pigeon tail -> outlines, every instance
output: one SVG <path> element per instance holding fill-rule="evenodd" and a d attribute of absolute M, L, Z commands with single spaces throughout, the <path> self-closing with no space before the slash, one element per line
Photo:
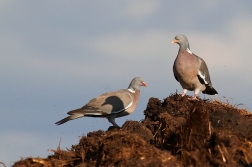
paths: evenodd
<path fill-rule="evenodd" d="M 65 123 L 71 120 L 79 118 L 85 116 L 82 114 L 77 114 L 79 115 L 75 114 L 73 115 L 71 115 L 55 123 L 55 124 L 60 125 Z"/>
<path fill-rule="evenodd" d="M 206 85 L 205 84 L 206 88 L 203 92 L 202 90 L 202 93 L 212 95 L 218 94 L 218 92 L 211 86 Z"/>

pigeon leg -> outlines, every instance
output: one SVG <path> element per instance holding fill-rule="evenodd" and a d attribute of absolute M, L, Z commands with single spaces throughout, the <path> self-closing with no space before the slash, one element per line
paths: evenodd
<path fill-rule="evenodd" d="M 193 100 L 198 100 L 197 97 L 198 93 L 199 95 L 200 90 L 199 89 L 195 89 L 193 98 L 190 99 Z"/>
<path fill-rule="evenodd" d="M 122 128 L 116 124 L 115 121 L 115 115 L 111 115 L 109 116 L 108 117 L 108 121 L 113 124 L 113 126 L 120 128 Z"/>
<path fill-rule="evenodd" d="M 185 96 L 185 95 L 187 91 L 187 89 L 183 89 L 183 91 L 181 95 L 182 97 Z"/>

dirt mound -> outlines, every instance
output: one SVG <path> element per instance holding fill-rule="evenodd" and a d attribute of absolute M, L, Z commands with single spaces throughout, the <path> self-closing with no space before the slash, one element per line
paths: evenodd
<path fill-rule="evenodd" d="M 152 167 L 159 166 L 237 166 L 252 166 L 252 131 L 252 127 L 251 114 L 244 109 L 239 109 L 229 104 L 216 101 L 202 101 L 204 100 L 194 101 L 188 100 L 188 96 L 182 97 L 179 95 L 175 94 L 170 96 L 162 101 L 156 98 L 150 98 L 145 111 L 145 119 L 140 122 L 134 121 L 129 121 L 125 122 L 121 129 L 111 127 L 105 132 L 101 131 L 91 132 L 86 136 L 82 137 L 77 145 L 73 145 L 70 150 L 61 150 L 59 146 L 57 150 L 52 150 L 54 153 L 46 158 L 29 158 L 23 159 L 15 163 L 12 167 L 22 167 L 27 166 L 31 167 L 50 166 L 128 166 L 148 166 Z"/>

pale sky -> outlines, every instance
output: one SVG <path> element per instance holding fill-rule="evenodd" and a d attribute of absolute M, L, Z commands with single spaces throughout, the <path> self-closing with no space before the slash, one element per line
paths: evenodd
<path fill-rule="evenodd" d="M 191 51 L 205 60 L 208 66 L 213 86 L 219 92 L 218 97 L 225 102 L 224 95 L 231 104 L 243 104 L 250 112 L 252 107 L 251 98 L 252 72 L 251 68 L 252 56 L 252 1 L 248 0 L 231 2 L 214 0 L 190 1 L 152 1 L 148 0 L 128 1 L 118 1 L 114 0 L 104 1 L 62 1 L 0 0 L 0 7 L 0 75 L 2 79 L 0 87 L 2 114 L 0 118 L 1 143 L 0 160 L 9 166 L 22 157 L 34 156 L 46 157 L 51 153 L 46 150 L 56 148 L 61 137 L 61 149 L 70 148 L 72 144 L 78 144 L 79 137 L 92 131 L 105 130 L 111 125 L 106 119 L 92 118 L 81 118 L 56 127 L 54 123 L 67 116 L 68 111 L 82 107 L 91 99 L 103 93 L 120 89 L 127 88 L 132 78 L 141 76 L 149 86 L 141 88 L 141 98 L 138 106 L 133 114 L 115 120 L 120 126 L 127 120 L 135 120 L 139 121 L 144 118 L 143 112 L 150 97 L 155 97 L 161 100 L 176 92 L 181 93 L 183 89 L 173 76 L 172 68 L 179 46 L 171 42 L 177 34 L 185 34 L 189 40 Z M 201 92 L 198 96 L 205 97 Z M 192 96 L 193 92 L 186 93 Z"/>

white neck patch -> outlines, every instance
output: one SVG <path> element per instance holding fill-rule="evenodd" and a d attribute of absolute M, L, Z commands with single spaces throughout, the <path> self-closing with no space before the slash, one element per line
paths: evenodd
<path fill-rule="evenodd" d="M 188 47 L 186 50 L 188 53 L 192 54 L 192 53 Z"/>
<path fill-rule="evenodd" d="M 135 91 L 131 89 L 126 89 L 132 93 L 135 93 Z"/>

